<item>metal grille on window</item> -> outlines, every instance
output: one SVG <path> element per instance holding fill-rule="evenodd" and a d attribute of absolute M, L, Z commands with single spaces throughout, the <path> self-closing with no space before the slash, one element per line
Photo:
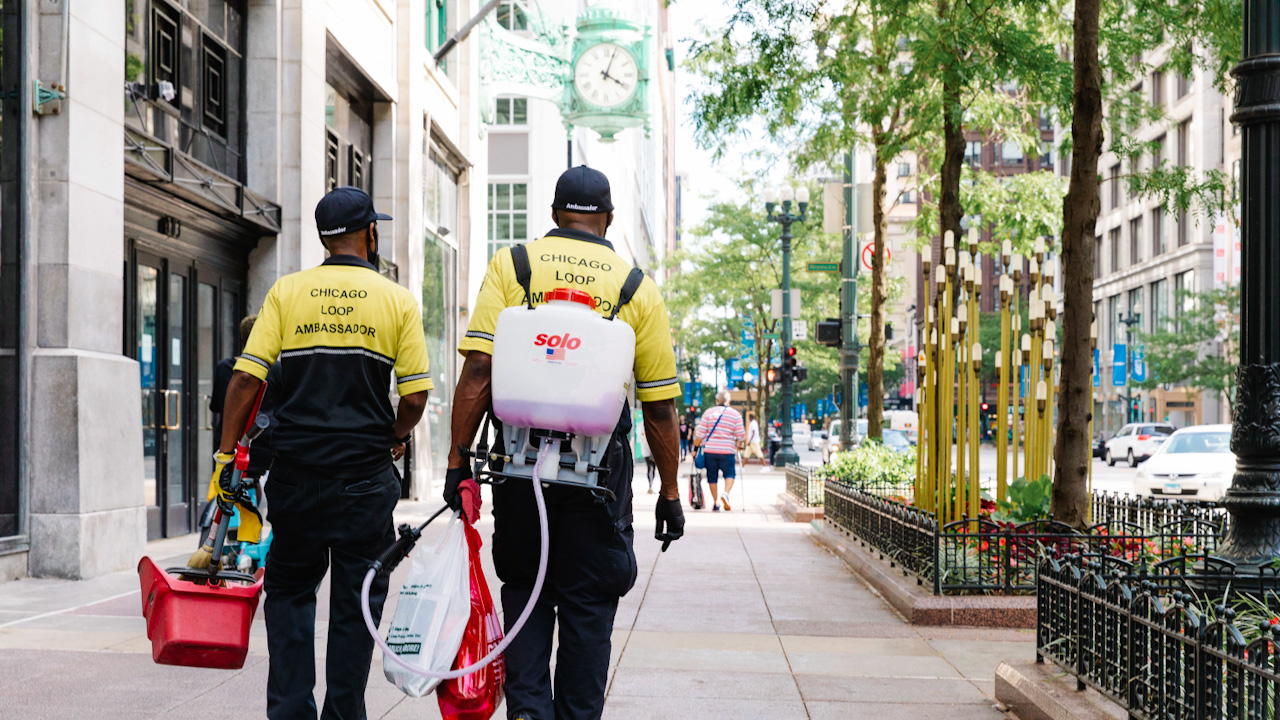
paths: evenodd
<path fill-rule="evenodd" d="M 326 131 L 326 152 L 325 161 L 326 183 L 326 192 L 330 191 L 338 187 L 339 178 L 340 154 L 340 142 L 337 136 L 331 131 Z"/>
<path fill-rule="evenodd" d="M 368 189 L 365 184 L 367 179 L 366 159 L 363 153 L 353 146 L 349 146 L 348 151 L 348 184 L 355 187 L 368 191 Z"/>
<path fill-rule="evenodd" d="M 206 37 L 204 41 L 204 78 L 203 87 L 204 97 L 203 106 L 204 126 L 209 130 L 221 136 L 226 134 L 226 50 Z"/>
<path fill-rule="evenodd" d="M 179 54 L 180 40 L 178 19 L 168 7 L 158 4 L 153 8 L 152 67 L 153 72 L 151 93 L 154 98 L 168 101 L 176 106 L 181 106 L 176 90 L 179 86 Z"/>

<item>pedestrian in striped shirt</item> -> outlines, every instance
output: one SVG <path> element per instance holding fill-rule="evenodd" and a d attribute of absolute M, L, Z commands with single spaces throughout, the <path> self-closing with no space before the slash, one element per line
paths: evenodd
<path fill-rule="evenodd" d="M 741 414 L 729 406 L 730 396 L 727 391 L 720 391 L 716 397 L 718 405 L 707 410 L 700 419 L 695 434 L 695 446 L 703 449 L 708 482 L 713 503 L 713 511 L 719 511 L 721 502 L 729 511 L 729 495 L 736 473 L 736 455 L 738 448 L 745 439 L 746 435 Z M 721 473 L 726 479 L 723 497 L 718 498 L 718 480 Z"/>

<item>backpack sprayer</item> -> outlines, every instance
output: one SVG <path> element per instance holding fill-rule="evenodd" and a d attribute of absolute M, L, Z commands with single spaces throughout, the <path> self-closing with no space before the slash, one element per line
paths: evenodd
<path fill-rule="evenodd" d="M 444 506 L 416 528 L 403 524 L 399 529 L 400 538 L 371 565 L 360 590 L 364 624 L 387 660 L 417 676 L 442 680 L 456 679 L 478 671 L 498 658 L 526 623 L 541 592 L 548 564 L 549 534 L 543 485 L 559 485 L 589 490 L 601 503 L 615 496 L 603 483 L 610 476 L 605 454 L 630 392 L 636 338 L 632 327 L 614 318 L 643 281 L 643 272 L 633 269 L 611 314 L 606 318 L 595 312 L 596 301 L 585 292 L 560 287 L 546 294 L 546 304 L 534 308 L 532 301 L 500 312 L 493 340 L 492 391 L 493 414 L 502 424 L 500 449 L 487 446 L 487 425 L 475 452 L 463 451 L 472 461 L 476 482 L 531 481 L 540 522 L 539 566 L 530 599 L 507 634 L 488 654 L 470 666 L 437 673 L 408 664 L 392 651 L 374 624 L 369 606 L 370 585 L 380 573 L 390 573 L 413 548 L 425 527 L 449 508 Z M 528 295 L 528 258 L 522 245 L 512 251 L 517 277 Z"/>

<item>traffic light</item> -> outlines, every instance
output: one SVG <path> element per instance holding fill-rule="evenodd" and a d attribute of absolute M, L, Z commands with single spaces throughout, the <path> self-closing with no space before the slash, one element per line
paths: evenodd
<path fill-rule="evenodd" d="M 832 347 L 838 347 L 841 342 L 841 334 L 842 328 L 840 319 L 831 318 L 824 320 L 819 320 L 816 324 L 816 342 L 822 345 Z"/>
<path fill-rule="evenodd" d="M 780 379 L 781 375 L 779 367 L 769 367 L 766 371 L 766 381 L 771 384 L 777 383 Z"/>
<path fill-rule="evenodd" d="M 984 413 L 988 411 L 989 411 L 989 403 L 982 403 L 981 405 L 981 409 Z"/>
<path fill-rule="evenodd" d="M 793 382 L 802 382 L 806 380 L 808 370 L 807 366 L 798 366 L 792 369 L 792 374 Z"/>
<path fill-rule="evenodd" d="M 786 366 L 791 369 L 794 369 L 798 363 L 796 356 L 797 350 L 795 346 L 789 346 L 786 351 Z"/>

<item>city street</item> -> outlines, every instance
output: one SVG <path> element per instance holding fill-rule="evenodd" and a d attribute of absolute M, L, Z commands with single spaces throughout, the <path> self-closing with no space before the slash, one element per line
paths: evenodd
<path fill-rule="evenodd" d="M 615 626 L 609 690 L 604 717 L 620 720 L 686 718 L 831 718 L 870 717 L 950 720 L 1004 717 L 991 704 L 994 670 L 1001 659 L 1033 657 L 1031 631 L 913 627 L 908 625 L 836 558 L 807 538 L 806 526 L 782 522 L 772 502 L 784 486 L 780 471 L 751 465 L 734 488 L 734 512 L 689 512 L 687 535 L 663 555 L 648 534 L 654 496 L 645 494 L 644 472 L 637 474 L 636 526 L 640 579 L 622 602 Z M 266 653 L 261 615 L 253 625 L 250 656 L 242 671 L 221 671 L 158 666 L 151 663 L 135 573 L 121 572 L 83 582 L 31 578 L 0 585 L 0 676 L 5 677 L 5 716 L 31 720 L 164 718 L 202 720 L 214 712 L 227 717 L 262 717 L 265 709 Z M 439 718 L 435 698 L 409 699 L 384 680 L 376 654 L 367 697 L 371 718 Z M 169 563 L 182 562 L 195 542 L 192 536 L 149 544 L 148 553 Z M 317 612 L 317 653 L 324 662 L 327 579 Z M 436 504 L 403 503 L 397 520 L 423 518 Z M 479 525 L 486 537 L 493 524 L 487 512 Z M 404 579 L 407 563 L 396 572 L 393 589 Z"/>

